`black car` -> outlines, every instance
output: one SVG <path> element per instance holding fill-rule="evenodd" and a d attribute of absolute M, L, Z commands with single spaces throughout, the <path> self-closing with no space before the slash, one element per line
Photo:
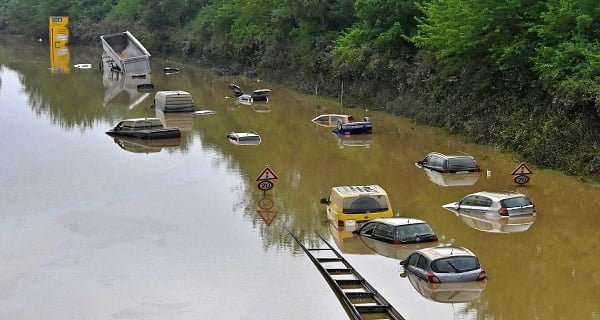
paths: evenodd
<path fill-rule="evenodd" d="M 438 239 L 431 227 L 424 221 L 412 218 L 379 218 L 368 221 L 357 230 L 354 232 L 360 235 L 387 242 L 399 244 L 411 243 L 430 242 L 437 241 Z"/>
<path fill-rule="evenodd" d="M 415 165 L 420 168 L 425 168 L 444 173 L 455 172 L 480 172 L 481 170 L 476 160 L 472 156 L 466 155 L 446 155 L 436 152 L 432 152 L 426 156 L 423 160 L 416 162 Z"/>

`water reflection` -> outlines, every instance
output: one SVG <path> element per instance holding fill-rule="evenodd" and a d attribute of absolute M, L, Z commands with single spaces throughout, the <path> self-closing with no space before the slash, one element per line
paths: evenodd
<path fill-rule="evenodd" d="M 331 223 L 328 222 L 330 233 L 338 247 L 343 253 L 348 254 L 371 255 L 375 253 L 363 243 L 360 236 L 353 234 L 354 229 L 347 229 L 342 226 L 338 228 Z"/>
<path fill-rule="evenodd" d="M 163 112 L 160 108 L 155 108 L 155 116 L 160 119 L 164 127 L 175 127 L 179 128 L 183 132 L 188 132 L 192 131 L 193 127 L 195 114 L 192 112 Z"/>
<path fill-rule="evenodd" d="M 146 99 L 150 94 L 150 92 L 153 88 L 150 73 L 138 75 L 124 74 L 112 71 L 105 66 L 103 69 L 103 83 L 105 87 L 105 91 L 103 103 L 104 107 L 127 107 L 128 109 L 132 109 Z"/>
<path fill-rule="evenodd" d="M 454 212 L 466 225 L 476 230 L 492 233 L 513 233 L 524 232 L 530 229 L 536 219 L 536 215 L 532 214 L 521 216 L 499 218 L 494 216 L 493 213 L 483 214 L 459 211 L 460 212 Z"/>
<path fill-rule="evenodd" d="M 402 261 L 409 255 L 416 250 L 425 248 L 434 247 L 440 245 L 438 241 L 433 242 L 409 244 L 393 244 L 369 238 L 370 237 L 359 237 L 365 246 L 374 252 L 383 256 Z"/>
<path fill-rule="evenodd" d="M 480 172 L 456 173 L 443 173 L 426 168 L 421 169 L 424 171 L 430 181 L 436 184 L 444 187 L 453 186 L 467 186 L 474 185 L 478 180 L 480 176 Z"/>
<path fill-rule="evenodd" d="M 344 135 L 332 133 L 333 136 L 335 136 L 338 142 L 338 148 L 353 147 L 357 147 L 370 148 L 372 143 L 372 134 L 350 135 Z"/>
<path fill-rule="evenodd" d="M 406 276 L 413 287 L 420 295 L 429 300 L 442 303 L 463 303 L 477 300 L 487 285 L 487 280 L 471 282 L 447 283 L 433 283 L 426 281 L 411 273 L 406 273 Z"/>
<path fill-rule="evenodd" d="M 114 142 L 122 149 L 134 153 L 143 153 L 147 154 L 152 153 L 157 153 L 163 150 L 163 148 L 171 149 L 179 147 L 181 144 L 181 138 L 163 139 L 139 139 L 127 137 L 114 137 Z"/>
<path fill-rule="evenodd" d="M 53 74 L 67 74 L 71 72 L 70 61 L 71 61 L 69 48 L 65 46 L 63 47 L 55 47 L 51 42 L 50 47 L 50 69 Z"/>

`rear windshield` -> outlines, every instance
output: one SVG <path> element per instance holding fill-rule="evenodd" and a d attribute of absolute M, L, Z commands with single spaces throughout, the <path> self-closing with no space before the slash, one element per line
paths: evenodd
<path fill-rule="evenodd" d="M 478 166 L 476 162 L 473 158 L 469 157 L 459 157 L 455 158 L 449 158 L 448 161 L 448 167 L 451 168 L 477 168 Z"/>
<path fill-rule="evenodd" d="M 383 195 L 370 195 L 368 196 L 361 196 L 345 198 L 343 201 L 343 213 L 351 214 L 356 213 L 361 213 L 382 212 L 388 210 L 388 206 L 387 197 Z"/>
<path fill-rule="evenodd" d="M 507 208 L 512 208 L 516 207 L 529 206 L 533 204 L 531 202 L 527 197 L 523 196 L 518 196 L 520 197 L 515 197 L 507 199 L 501 200 L 500 202 L 502 207 Z"/>
<path fill-rule="evenodd" d="M 456 257 L 450 257 L 437 260 L 433 261 L 431 265 L 432 272 L 440 273 L 460 273 L 475 270 L 481 267 L 478 260 L 476 257 L 468 256 L 458 256 Z"/>
<path fill-rule="evenodd" d="M 429 225 L 423 223 L 418 224 L 414 224 L 401 226 L 396 227 L 396 238 L 400 239 L 411 238 L 418 236 L 428 235 L 432 235 L 433 232 Z"/>

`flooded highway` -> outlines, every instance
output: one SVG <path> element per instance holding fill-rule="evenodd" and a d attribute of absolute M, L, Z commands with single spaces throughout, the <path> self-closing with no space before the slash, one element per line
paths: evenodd
<path fill-rule="evenodd" d="M 600 188 L 554 171 L 533 167 L 530 184 L 518 187 L 510 174 L 522 160 L 490 147 L 464 143 L 438 129 L 414 124 L 409 120 L 377 111 L 377 107 L 342 109 L 338 102 L 299 93 L 276 84 L 252 79 L 217 76 L 188 65 L 152 58 L 153 73 L 139 79 L 111 76 L 98 68 L 102 49 L 70 48 L 63 64 L 52 68 L 47 45 L 40 44 L 22 45 L 0 37 L 0 146 L 3 155 L 0 164 L 0 319 L 342 319 L 349 318 L 329 286 L 287 232 L 285 227 L 309 244 L 322 234 L 407 319 L 600 319 L 600 254 L 599 228 Z M 380 184 L 387 192 L 396 216 L 422 218 L 437 232 L 439 243 L 463 246 L 475 252 L 490 279 L 477 283 L 433 285 L 410 276 L 402 278 L 399 262 L 420 245 L 393 245 L 362 237 L 328 224 L 324 205 L 318 202 L 335 186 Z M 496 220 L 455 214 L 441 207 L 477 191 L 511 190 L 527 194 L 538 212 L 535 218 Z M 123 119 L 155 117 L 182 130 L 181 139 L 147 140 L 111 137 L 104 133 Z M 414 163 L 433 151 L 448 153 L 462 152 L 475 156 L 484 172 L 455 177 L 420 170 Z M 339 136 L 309 121 L 323 113 L 349 113 L 359 120 L 368 115 L 373 123 L 373 135 Z M 150 107 L 156 91 L 183 90 L 191 93 L 197 110 L 216 110 L 214 115 L 164 114 Z M 227 84 L 237 83 L 245 90 L 271 88 L 270 101 L 239 104 Z M 235 145 L 225 138 L 229 132 L 254 132 L 263 137 L 259 145 Z M 279 176 L 265 196 L 257 187 L 257 177 L 267 164 Z M 165 74 L 163 67 L 180 67 L 180 73 Z M 92 69 L 72 68 L 78 63 L 92 63 Z M 137 86 L 151 83 L 153 88 Z"/>

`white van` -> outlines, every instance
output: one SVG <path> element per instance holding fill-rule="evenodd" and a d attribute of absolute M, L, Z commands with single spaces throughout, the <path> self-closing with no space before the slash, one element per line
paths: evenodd
<path fill-rule="evenodd" d="M 181 91 L 160 91 L 156 92 L 154 100 L 154 107 L 166 113 L 171 112 L 194 112 L 194 105 L 193 100 L 191 94 L 185 91 Z"/>

